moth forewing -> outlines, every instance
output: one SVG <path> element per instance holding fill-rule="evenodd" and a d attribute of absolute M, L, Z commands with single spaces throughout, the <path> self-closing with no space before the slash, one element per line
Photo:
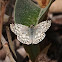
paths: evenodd
<path fill-rule="evenodd" d="M 36 26 L 39 30 L 40 28 L 43 34 L 44 33 L 48 30 L 51 25 L 51 20 L 47 20 L 45 21 L 44 21 L 40 23 Z"/>
<path fill-rule="evenodd" d="M 17 35 L 17 30 L 15 24 L 10 24 L 11 31 L 15 34 Z"/>
<path fill-rule="evenodd" d="M 49 19 L 48 21 L 44 21 L 35 26 L 34 28 L 35 32 L 34 30 L 35 35 L 33 39 L 34 39 L 33 44 L 36 44 L 42 41 L 45 37 L 45 33 L 49 28 L 51 25 L 51 21 Z"/>

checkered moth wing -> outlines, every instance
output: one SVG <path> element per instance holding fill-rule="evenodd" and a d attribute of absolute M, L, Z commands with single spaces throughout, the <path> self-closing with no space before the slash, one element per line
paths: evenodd
<path fill-rule="evenodd" d="M 15 33 L 17 36 L 17 38 L 21 43 L 29 45 L 30 43 L 31 45 L 31 40 L 29 36 L 30 35 L 29 28 L 30 27 L 20 24 L 10 24 L 11 31 Z"/>
<path fill-rule="evenodd" d="M 34 27 L 34 34 L 33 32 L 34 35 L 33 40 L 33 44 L 37 44 L 42 41 L 45 37 L 45 33 L 49 28 L 51 25 L 51 20 L 46 21 L 48 20 L 44 21 L 40 23 Z"/>

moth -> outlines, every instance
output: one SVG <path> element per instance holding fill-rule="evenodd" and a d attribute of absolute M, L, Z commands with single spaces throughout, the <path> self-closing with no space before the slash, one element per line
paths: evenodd
<path fill-rule="evenodd" d="M 45 37 L 45 33 L 49 28 L 51 25 L 51 20 L 46 21 L 48 20 L 44 21 L 40 23 L 35 26 L 33 26 L 29 27 L 21 24 L 10 24 L 10 27 L 13 33 L 14 32 L 17 36 L 17 38 L 21 43 L 29 45 L 30 44 L 37 44 L 42 41 Z"/>

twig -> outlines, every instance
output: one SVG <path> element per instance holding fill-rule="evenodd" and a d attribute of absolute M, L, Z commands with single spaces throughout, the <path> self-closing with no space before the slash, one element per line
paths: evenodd
<path fill-rule="evenodd" d="M 3 48 L 6 43 L 7 45 L 7 42 L 3 36 L 2 34 L 1 41 L 3 46 Z"/>
<path fill-rule="evenodd" d="M 0 21 L 0 49 L 2 45 L 1 43 L 1 39 L 2 29 L 4 17 L 6 6 L 8 2 L 9 1 L 4 1 L 6 2 L 2 1 L 1 4 L 1 10 Z"/>
<path fill-rule="evenodd" d="M 13 43 L 11 37 L 10 31 L 8 26 L 6 26 L 6 31 L 8 39 L 9 44 L 12 51 L 16 58 L 16 53 L 15 52 Z"/>
<path fill-rule="evenodd" d="M 10 50 L 8 46 L 8 44 L 4 37 L 3 36 L 2 34 L 1 41 L 3 45 L 3 49 L 4 48 L 7 54 L 7 55 L 9 58 L 11 62 L 16 62 L 13 58 L 11 54 Z"/>

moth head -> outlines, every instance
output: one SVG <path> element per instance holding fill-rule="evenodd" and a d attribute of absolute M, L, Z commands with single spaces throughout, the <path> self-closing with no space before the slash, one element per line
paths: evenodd
<path fill-rule="evenodd" d="M 34 26 L 35 25 L 31 25 L 30 28 L 33 28 Z"/>

